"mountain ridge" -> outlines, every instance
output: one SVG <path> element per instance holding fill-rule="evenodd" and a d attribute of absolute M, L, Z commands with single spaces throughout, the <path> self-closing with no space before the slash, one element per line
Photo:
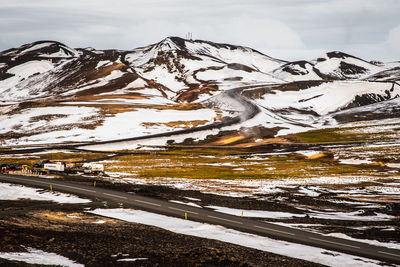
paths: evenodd
<path fill-rule="evenodd" d="M 79 88 L 86 90 L 91 87 L 100 90 L 107 83 L 100 78 L 109 79 L 111 87 L 120 88 L 134 82 L 143 86 L 135 88 L 151 88 L 159 91 L 159 95 L 175 102 L 190 100 L 195 101 L 213 95 L 213 91 L 252 84 L 273 83 L 282 83 L 303 80 L 341 80 L 346 79 L 384 81 L 397 81 L 400 76 L 400 63 L 393 62 L 389 67 L 382 63 L 368 62 L 359 58 L 337 51 L 328 52 L 325 56 L 311 61 L 304 60 L 289 62 L 267 56 L 251 48 L 200 40 L 188 40 L 177 37 L 168 37 L 157 43 L 127 51 L 113 49 L 105 50 L 98 50 L 91 48 L 71 48 L 64 44 L 56 41 L 39 41 L 6 50 L 0 53 L 0 94 L 4 94 L 13 88 L 34 87 L 33 92 L 26 92 L 25 97 L 16 98 L 16 102 L 28 100 L 31 94 L 43 97 L 38 87 L 42 87 L 48 95 L 55 91 L 54 97 L 60 93 L 66 96 L 73 87 L 72 95 Z M 196 96 L 182 97 L 183 94 L 187 94 L 192 90 Z M 7 97 L 12 100 L 12 94 Z"/>
<path fill-rule="evenodd" d="M 358 121 L 350 114 L 360 114 L 370 120 L 375 116 L 367 116 L 359 108 L 376 106 L 380 117 L 394 118 L 398 112 L 385 114 L 381 104 L 391 100 L 391 107 L 400 94 L 400 62 L 385 63 L 369 62 L 336 50 L 310 61 L 302 60 L 289 62 L 267 56 L 251 48 L 200 40 L 188 40 L 177 37 L 168 37 L 157 43 L 130 50 L 97 50 L 93 48 L 71 48 L 62 43 L 45 40 L 23 45 L 0 53 L 0 119 L 4 123 L 0 128 L 0 141 L 6 144 L 48 142 L 102 142 L 128 139 L 141 140 L 145 143 L 135 143 L 134 147 L 150 143 L 160 145 L 167 143 L 189 142 L 184 135 L 171 136 L 173 132 L 179 133 L 188 128 L 208 129 L 203 131 L 191 131 L 190 138 L 197 140 L 212 140 L 223 133 L 237 132 L 249 137 L 250 132 L 263 133 L 268 137 L 336 125 L 341 121 Z M 163 136 L 165 139 L 146 141 L 146 136 Z M 224 121 L 233 123 L 227 126 Z M 218 125 L 213 128 L 206 125 Z"/>

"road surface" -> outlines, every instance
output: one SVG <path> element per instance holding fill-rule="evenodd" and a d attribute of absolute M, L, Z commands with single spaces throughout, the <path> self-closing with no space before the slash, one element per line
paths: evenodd
<path fill-rule="evenodd" d="M 84 185 L 52 179 L 46 179 L 13 175 L 0 175 L 0 181 L 14 183 L 43 188 L 50 188 L 51 184 L 53 190 L 74 194 L 83 197 L 111 201 L 124 204 L 124 207 L 130 207 L 156 213 L 180 218 L 184 218 L 186 213 L 188 219 L 195 221 L 219 225 L 244 232 L 251 233 L 272 238 L 326 249 L 377 260 L 384 261 L 390 263 L 400 264 L 400 250 L 371 245 L 365 243 L 332 237 L 327 236 L 264 222 L 221 213 L 205 209 L 161 200 L 118 191 Z"/>

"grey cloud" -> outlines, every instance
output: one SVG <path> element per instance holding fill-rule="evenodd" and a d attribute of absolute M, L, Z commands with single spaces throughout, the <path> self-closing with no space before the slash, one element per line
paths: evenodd
<path fill-rule="evenodd" d="M 170 35 L 176 35 L 184 37 L 187 32 L 193 32 L 194 38 L 249 46 L 271 56 L 292 60 L 319 56 L 323 51 L 334 50 L 354 51 L 356 55 L 364 58 L 390 61 L 398 59 L 398 53 L 389 47 L 396 38 L 390 37 L 390 31 L 398 26 L 398 17 L 397 12 L 400 8 L 400 1 L 390 0 L 356 0 L 352 1 L 338 0 L 319 1 L 315 0 L 250 0 L 246 1 L 232 0 L 211 0 L 195 1 L 179 0 L 159 1 L 153 0 L 141 1 L 121 0 L 117 1 L 99 0 L 80 1 L 76 0 L 65 1 L 43 0 L 3 0 L 0 6 L 0 50 L 42 39 L 51 39 L 63 42 L 73 47 L 84 47 L 130 49 L 156 42 Z"/>

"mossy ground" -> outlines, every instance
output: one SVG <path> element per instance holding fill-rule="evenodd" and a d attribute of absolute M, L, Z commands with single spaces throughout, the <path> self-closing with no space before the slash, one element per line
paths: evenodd
<path fill-rule="evenodd" d="M 379 121 L 374 124 L 369 124 L 365 125 L 357 123 L 350 125 L 341 127 L 329 128 L 320 129 L 297 133 L 289 136 L 301 142 L 306 143 L 337 143 L 360 142 L 389 142 L 398 141 L 400 138 L 400 123 L 379 124 Z"/>
<path fill-rule="evenodd" d="M 206 147 L 175 147 L 171 150 L 145 151 L 135 151 L 118 153 L 109 160 L 104 161 L 106 172 L 124 173 L 135 178 L 178 178 L 201 179 L 271 179 L 296 178 L 362 176 L 380 177 L 396 171 L 384 165 L 388 163 L 400 163 L 400 146 L 393 145 L 397 140 L 399 133 L 398 129 L 400 124 L 393 123 L 380 126 L 378 125 L 353 125 L 342 127 L 322 129 L 299 133 L 290 136 L 291 140 L 298 141 L 287 146 L 292 146 L 291 152 L 280 152 L 276 149 L 267 151 L 243 150 L 230 146 L 217 149 Z M 76 152 L 77 151 L 50 153 L 28 154 L 18 157 L 3 155 L 0 159 L 0 163 L 11 163 L 21 165 L 25 164 L 32 165 L 43 159 L 71 161 L 101 161 L 108 158 L 112 153 Z M 333 158 L 325 158 L 309 159 L 296 150 L 296 143 L 305 143 L 320 144 L 321 150 L 328 150 L 333 154 Z M 342 164 L 342 159 L 359 159 L 368 161 L 370 163 L 356 164 Z M 328 148 L 322 146 L 327 143 L 334 144 Z M 308 151 L 308 154 L 321 152 L 317 151 Z M 386 141 L 389 145 L 383 145 Z"/>
<path fill-rule="evenodd" d="M 301 155 L 296 153 L 279 155 L 234 153 L 230 154 L 217 154 L 209 152 L 200 154 L 187 151 L 175 151 L 168 153 L 162 153 L 142 155 L 127 155 L 115 157 L 112 162 L 107 163 L 106 169 L 110 172 L 117 172 L 128 173 L 137 178 L 178 178 L 201 179 L 271 179 L 294 178 L 305 178 L 327 176 L 354 176 L 367 175 L 380 176 L 384 170 L 382 166 L 368 165 L 356 165 L 340 164 L 337 160 L 331 159 L 323 159 L 310 160 Z"/>

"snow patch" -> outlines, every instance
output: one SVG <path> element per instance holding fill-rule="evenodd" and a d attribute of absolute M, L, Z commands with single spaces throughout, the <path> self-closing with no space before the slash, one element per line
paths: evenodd
<path fill-rule="evenodd" d="M 41 73 L 46 72 L 54 68 L 53 62 L 52 64 L 51 61 L 45 60 L 37 61 L 39 60 L 33 60 L 16 66 L 11 68 L 6 72 L 17 76 L 22 78 L 26 78 L 36 73 Z"/>
<path fill-rule="evenodd" d="M 371 266 L 379 266 L 379 261 L 372 260 L 337 252 L 329 251 L 323 249 L 272 239 L 252 234 L 245 233 L 219 226 L 196 222 L 160 215 L 138 210 L 126 209 L 95 209 L 97 210 L 87 212 L 99 215 L 118 219 L 126 221 L 159 227 L 176 233 L 218 240 L 225 242 L 270 252 L 286 256 L 338 267 L 347 266 L 361 266 L 360 259 Z"/>
<path fill-rule="evenodd" d="M 355 100 L 355 97 L 365 94 L 373 94 L 386 95 L 386 92 L 392 88 L 392 83 L 382 83 L 355 81 L 336 81 L 334 82 L 326 82 L 320 85 L 297 91 L 286 91 L 272 90 L 272 92 L 264 94 L 261 98 L 255 100 L 255 102 L 261 106 L 271 110 L 293 108 L 297 109 L 317 112 L 320 115 L 325 115 L 331 112 L 337 111 L 345 107 L 353 101 Z M 400 86 L 396 85 L 394 88 L 394 92 L 391 93 L 392 96 L 400 95 Z"/>
<path fill-rule="evenodd" d="M 84 265 L 75 262 L 63 256 L 53 253 L 44 252 L 44 251 L 28 247 L 26 252 L 0 252 L 0 258 L 6 259 L 12 261 L 20 261 L 25 262 L 29 264 L 36 264 L 49 265 L 53 266 L 55 265 L 59 266 L 74 267 L 84 267 Z"/>
<path fill-rule="evenodd" d="M 79 198 L 79 197 L 68 194 L 63 193 L 55 192 L 44 191 L 43 189 L 39 189 L 6 183 L 0 183 L 0 200 L 17 200 L 26 199 L 42 201 L 51 201 L 59 203 L 87 203 L 91 202 L 91 200 Z"/>

